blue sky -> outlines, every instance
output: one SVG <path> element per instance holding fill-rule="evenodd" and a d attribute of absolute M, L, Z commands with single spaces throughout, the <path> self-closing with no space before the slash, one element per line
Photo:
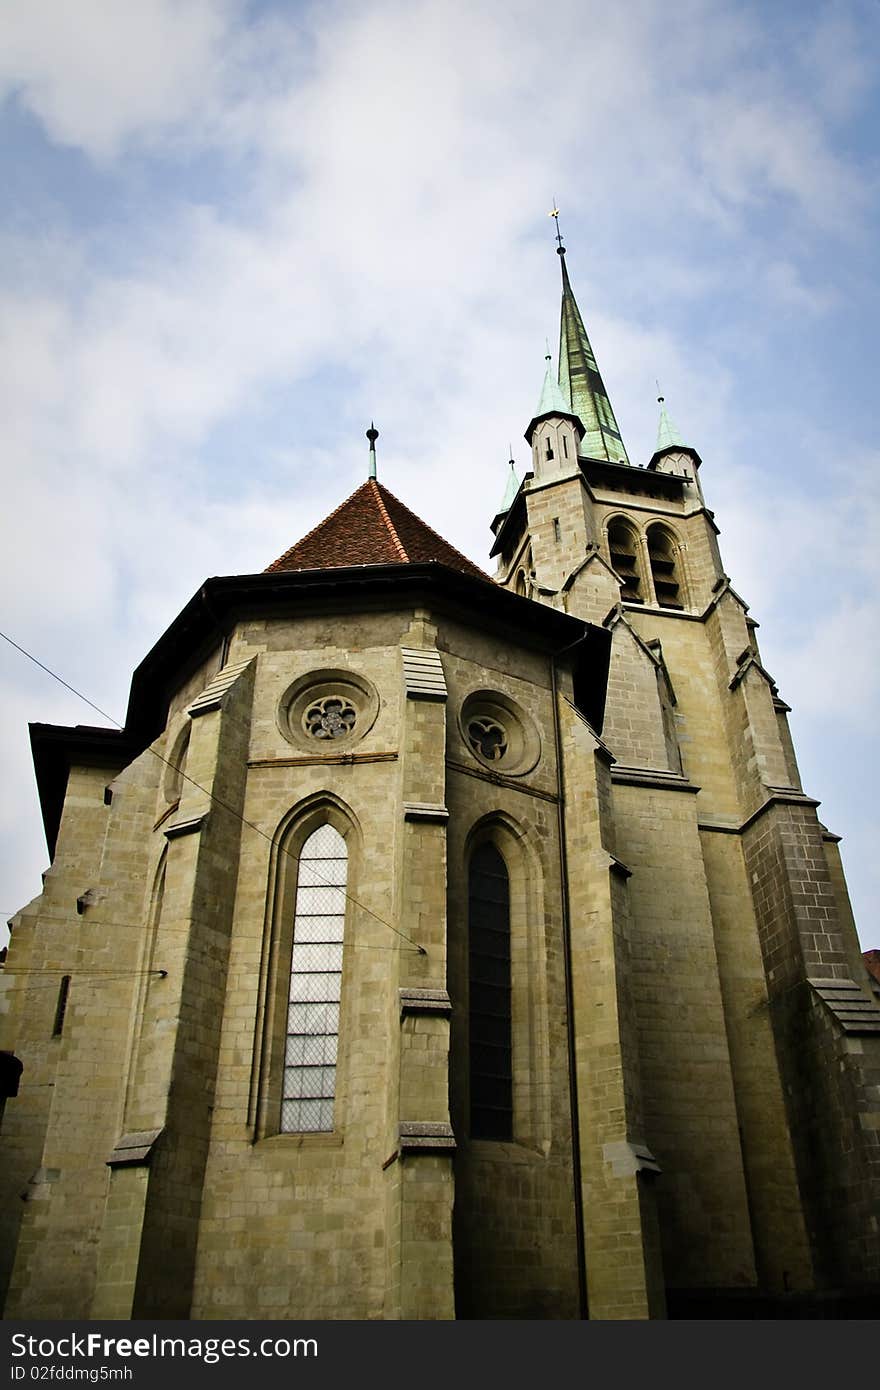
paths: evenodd
<path fill-rule="evenodd" d="M 532 0 L 377 0 L 309 5 L 218 0 L 32 1 L 0 8 L 0 113 L 5 195 L 0 213 L 0 422 L 4 476 L 2 628 L 106 710 L 123 717 L 131 671 L 206 575 L 260 570 L 364 479 L 366 425 L 376 418 L 383 481 L 476 562 L 488 565 L 489 524 L 504 490 L 508 440 L 523 472 L 529 455 L 522 437 L 541 384 L 545 337 L 558 334 L 559 272 L 547 210 L 558 199 L 572 280 L 632 459 L 644 463 L 653 451 L 658 377 L 675 421 L 701 454 L 707 503 L 716 511 L 725 566 L 759 622 L 763 658 L 788 702 L 805 784 L 842 845 L 864 946 L 880 946 L 874 918 L 878 884 L 878 449 L 873 427 L 878 309 L 878 4 L 867 1 L 820 4 L 558 0 L 551 9 Z M 95 714 L 1 643 L 2 757 L 0 909 L 8 915 L 37 893 L 46 855 L 29 757 L 26 722 L 93 723 Z"/>

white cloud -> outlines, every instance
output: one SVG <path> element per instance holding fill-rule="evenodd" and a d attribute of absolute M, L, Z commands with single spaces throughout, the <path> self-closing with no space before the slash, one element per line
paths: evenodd
<path fill-rule="evenodd" d="M 0 94 L 14 94 L 23 107 L 43 123 L 50 138 L 59 144 L 79 147 L 100 162 L 117 156 L 128 140 L 155 141 L 189 118 L 203 122 L 215 99 L 225 44 L 234 36 L 234 21 L 240 6 L 232 0 L 138 0 L 135 5 L 112 0 L 78 0 L 72 4 L 58 4 L 56 0 L 27 0 L 27 4 L 7 4 L 0 9 Z"/>
<path fill-rule="evenodd" d="M 876 5 L 873 14 L 863 6 L 831 3 L 807 12 L 800 37 L 795 47 L 795 56 L 801 63 L 816 100 L 831 119 L 843 120 L 854 112 L 876 81 L 876 48 L 877 28 Z"/>
<path fill-rule="evenodd" d="M 824 720 L 833 711 L 834 726 L 839 732 L 849 724 L 866 734 L 873 733 L 880 696 L 880 599 L 872 595 L 856 603 L 848 593 L 844 600 L 817 616 L 808 633 L 797 646 L 786 654 L 786 682 L 796 692 L 799 711 Z"/>

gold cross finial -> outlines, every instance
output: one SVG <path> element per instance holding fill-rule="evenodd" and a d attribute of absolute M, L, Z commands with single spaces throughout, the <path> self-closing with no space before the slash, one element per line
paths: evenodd
<path fill-rule="evenodd" d="M 556 234 L 557 244 L 557 249 L 558 253 L 564 255 L 565 249 L 563 245 L 561 234 L 559 227 L 559 220 L 560 211 L 556 205 L 556 201 L 554 197 L 554 205 L 552 210 L 548 212 L 548 215 L 555 219 L 557 230 Z"/>

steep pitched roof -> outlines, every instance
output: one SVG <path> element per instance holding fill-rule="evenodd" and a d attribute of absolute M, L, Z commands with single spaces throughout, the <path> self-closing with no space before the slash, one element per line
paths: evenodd
<path fill-rule="evenodd" d="M 679 446 L 684 447 L 686 443 L 669 415 L 665 403 L 665 398 L 661 395 L 657 398 L 660 406 L 660 413 L 655 453 Z"/>
<path fill-rule="evenodd" d="M 563 288 L 561 313 L 559 363 L 559 385 L 563 394 L 570 397 L 572 410 L 581 418 L 585 431 L 582 450 L 589 457 L 629 463 L 628 456 L 568 277 L 564 248 L 560 248 Z"/>
<path fill-rule="evenodd" d="M 271 564 L 266 572 L 319 569 L 395 563 L 403 564 L 436 561 L 461 572 L 487 580 L 488 576 L 434 531 L 374 478 L 370 478 L 320 524 Z"/>
<path fill-rule="evenodd" d="M 566 415 L 572 414 L 571 406 L 565 396 L 553 372 L 549 349 L 546 359 L 547 365 L 541 393 L 535 414 L 535 418 L 552 413 Z"/>
<path fill-rule="evenodd" d="M 510 508 L 519 491 L 520 483 L 516 473 L 514 460 L 512 458 L 509 462 L 510 472 L 508 476 L 504 495 L 501 506 L 499 510 L 499 514 L 505 514 Z"/>

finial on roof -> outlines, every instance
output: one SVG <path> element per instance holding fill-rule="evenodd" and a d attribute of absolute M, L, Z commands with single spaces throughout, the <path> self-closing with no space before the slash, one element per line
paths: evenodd
<path fill-rule="evenodd" d="M 559 220 L 560 211 L 556 205 L 555 196 L 553 200 L 554 205 L 552 210 L 547 214 L 555 219 L 556 226 L 557 254 L 564 258 L 566 253 L 566 249 L 563 242 L 559 225 Z"/>
<path fill-rule="evenodd" d="M 370 442 L 369 457 L 369 470 L 368 477 L 371 479 L 377 479 L 377 466 L 375 444 L 376 439 L 380 436 L 372 421 L 370 427 L 366 432 L 366 436 Z"/>

